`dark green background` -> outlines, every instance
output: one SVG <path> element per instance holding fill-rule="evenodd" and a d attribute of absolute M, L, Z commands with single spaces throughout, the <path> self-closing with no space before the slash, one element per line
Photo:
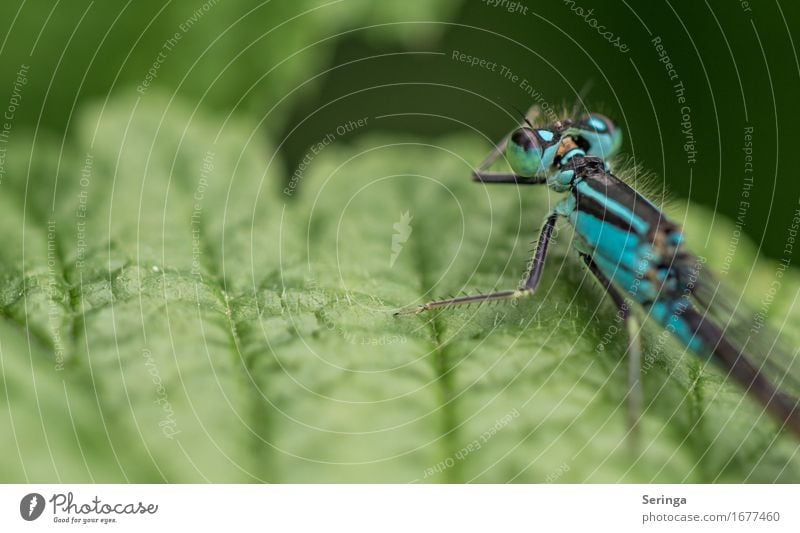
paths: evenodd
<path fill-rule="evenodd" d="M 220 0 L 167 52 L 153 85 L 142 96 L 136 90 L 167 41 L 203 6 L 203 1 L 3 1 L 0 31 L 0 113 L 5 113 L 20 65 L 29 65 L 16 116 L 0 122 L 9 133 L 0 185 L 0 364 L 0 428 L 0 479 L 16 481 L 277 481 L 700 482 L 793 482 L 800 478 L 795 440 L 783 435 L 736 386 L 645 321 L 643 454 L 627 450 L 625 342 L 609 301 L 569 250 L 569 230 L 554 238 L 539 292 L 517 306 L 477 307 L 395 319 L 391 311 L 432 298 L 517 286 L 550 195 L 528 189 L 477 187 L 468 174 L 531 99 L 501 75 L 452 60 L 453 50 L 503 64 L 532 83 L 553 106 L 571 105 L 581 87 L 593 82 L 587 105 L 614 118 L 626 130 L 624 149 L 674 195 L 690 248 L 778 330 L 788 346 L 796 346 L 798 272 L 755 257 L 748 241 L 735 242 L 731 221 L 714 213 L 736 215 L 744 173 L 742 129 L 749 123 L 755 130 L 753 206 L 745 214 L 745 229 L 773 257 L 786 258 L 783 247 L 799 194 L 793 167 L 798 63 L 788 29 L 800 18 L 790 2 L 759 5 L 751 14 L 732 2 L 578 2 L 631 48 L 623 55 L 560 0 L 531 3 L 524 15 L 476 1 L 275 0 L 249 3 Z M 685 86 L 698 152 L 696 165 L 687 166 L 678 103 L 650 40 L 660 35 Z M 432 478 L 424 475 L 513 411 L 520 413 L 485 449 Z M 316 154 L 291 198 L 280 191 L 315 145 L 345 123 L 366 118 L 368 123 Z M 176 441 L 163 434 L 161 400 L 168 395 L 182 433 Z M 396 263 L 391 260 L 400 219 L 413 217 L 413 231 Z M 717 211 L 683 204 L 688 198 Z"/>
<path fill-rule="evenodd" d="M 514 125 L 513 108 L 526 108 L 531 101 L 516 85 L 495 74 L 451 60 L 453 49 L 501 63 L 532 82 L 551 103 L 569 103 L 588 81 L 594 82 L 587 103 L 615 118 L 626 129 L 625 151 L 654 172 L 678 198 L 690 198 L 729 216 L 736 216 L 743 174 L 742 129 L 748 123 L 754 126 L 754 173 L 756 182 L 744 229 L 772 257 L 781 256 L 790 219 L 800 197 L 800 182 L 795 164 L 798 139 L 798 60 L 791 33 L 800 20 L 797 2 L 760 2 L 748 13 L 734 1 L 634 2 L 581 0 L 574 5 L 595 10 L 595 17 L 631 48 L 625 55 L 609 44 L 561 1 L 527 2 L 527 15 L 515 14 L 479 1 L 442 3 L 434 17 L 398 2 L 385 3 L 394 16 L 385 18 L 376 8 L 372 17 L 345 19 L 346 2 L 222 2 L 171 52 L 154 85 L 200 106 L 261 116 L 278 104 L 263 124 L 265 133 L 284 141 L 279 151 L 290 169 L 295 167 L 310 145 L 336 125 L 356 117 L 401 113 L 437 114 L 447 118 L 416 115 L 375 120 L 358 134 L 384 130 L 408 132 L 430 139 L 447 132 L 467 129 L 451 119 L 463 121 L 494 139 Z M 76 109 L 86 100 L 104 99 L 110 92 L 129 91 L 140 82 L 165 40 L 202 2 L 195 1 L 89 2 L 75 1 L 55 3 L 42 1 L 2 2 L 0 30 L 5 39 L 0 56 L 0 101 L 7 101 L 19 64 L 31 65 L 24 101 L 15 118 L 14 128 L 39 127 L 63 136 Z M 680 115 L 665 72 L 649 39 L 660 35 L 686 88 L 699 155 L 691 173 L 682 150 Z M 277 66 L 277 73 L 306 61 L 295 82 L 317 76 L 281 102 L 291 87 L 258 78 L 296 51 L 296 57 Z M 315 31 L 307 35 L 297 32 L 305 10 L 318 6 Z M 403 39 L 385 39 L 388 22 Z M 274 23 L 297 15 L 301 17 L 274 30 Z M 437 31 L 418 31 L 420 27 L 440 23 Z M 398 52 L 445 52 L 445 56 Z"/>

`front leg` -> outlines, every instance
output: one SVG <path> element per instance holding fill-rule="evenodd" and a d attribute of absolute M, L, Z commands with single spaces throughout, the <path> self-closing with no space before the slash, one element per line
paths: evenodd
<path fill-rule="evenodd" d="M 559 215 L 553 211 L 547 218 L 542 228 L 533 257 L 531 269 L 525 285 L 521 289 L 500 291 L 483 295 L 472 295 L 434 301 L 418 306 L 400 310 L 394 315 L 417 314 L 432 309 L 457 305 L 519 298 L 532 294 L 538 285 L 541 276 L 548 247 L 556 221 Z"/>
<path fill-rule="evenodd" d="M 599 268 L 590 255 L 583 253 L 578 253 L 591 272 L 604 288 L 615 304 L 626 327 L 627 339 L 628 371 L 628 407 L 627 416 L 632 442 L 636 443 L 638 434 L 637 430 L 642 408 L 641 375 L 641 349 L 638 337 L 639 324 L 637 319 L 631 312 L 630 307 L 620 292 L 611 282 Z"/>

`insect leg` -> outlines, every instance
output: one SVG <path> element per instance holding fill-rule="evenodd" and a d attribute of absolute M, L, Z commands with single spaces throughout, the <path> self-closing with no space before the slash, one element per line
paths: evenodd
<path fill-rule="evenodd" d="M 481 172 L 485 170 L 491 166 L 505 151 L 507 147 L 508 142 L 510 138 L 510 134 L 505 136 L 501 142 L 496 146 L 492 150 L 483 160 L 478 167 L 478 171 Z"/>
<path fill-rule="evenodd" d="M 681 318 L 685 320 L 696 336 L 702 339 L 705 346 L 712 351 L 715 360 L 727 373 L 729 378 L 737 382 L 755 398 L 762 403 L 769 412 L 781 423 L 782 427 L 800 437 L 800 400 L 782 392 L 761 372 L 761 365 L 757 366 L 747 358 L 745 354 L 728 339 L 723 331 L 713 324 L 705 319 L 704 315 L 692 307 L 688 307 L 683 313 Z"/>
<path fill-rule="evenodd" d="M 531 271 L 527 281 L 522 288 L 515 290 L 507 290 L 481 295 L 472 295 L 434 301 L 418 306 L 400 310 L 394 315 L 417 314 L 432 309 L 457 305 L 519 298 L 531 295 L 535 290 L 541 275 L 548 246 L 558 214 L 552 212 L 547 218 L 541 231 L 533 257 Z"/>
<path fill-rule="evenodd" d="M 485 170 L 499 157 L 505 152 L 511 134 L 504 137 L 492 150 L 484 159 L 478 167 L 479 173 Z M 535 104 L 529 108 L 520 126 L 532 123 L 537 120 L 540 111 L 539 106 Z"/>
<path fill-rule="evenodd" d="M 637 435 L 637 428 L 641 413 L 642 405 L 641 378 L 641 348 L 638 336 L 639 324 L 637 318 L 632 314 L 628 304 L 617 288 L 613 285 L 588 254 L 580 253 L 581 257 L 591 272 L 604 288 L 615 304 L 625 325 L 627 337 L 628 371 L 628 409 L 627 414 L 630 434 L 634 440 Z"/>
<path fill-rule="evenodd" d="M 533 104 L 527 111 L 525 117 L 525 121 L 528 123 L 535 123 L 538 119 L 541 110 L 538 104 Z"/>

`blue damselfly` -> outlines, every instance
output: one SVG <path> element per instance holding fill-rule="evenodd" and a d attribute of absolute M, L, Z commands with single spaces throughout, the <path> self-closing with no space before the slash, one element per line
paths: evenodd
<path fill-rule="evenodd" d="M 641 404 L 639 326 L 633 304 L 638 304 L 646 314 L 671 333 L 691 352 L 715 363 L 765 407 L 784 428 L 800 437 L 800 410 L 797 399 L 781 391 L 787 387 L 798 388 L 798 381 L 790 369 L 796 362 L 790 351 L 780 355 L 773 342 L 768 347 L 741 334 L 742 326 L 728 327 L 744 321 L 738 308 L 729 304 L 716 281 L 704 269 L 703 261 L 686 249 L 682 228 L 672 221 L 653 203 L 610 170 L 608 160 L 618 152 L 622 141 L 621 131 L 605 116 L 596 113 L 565 119 L 540 127 L 533 126 L 530 111 L 523 123 L 500 143 L 472 174 L 475 181 L 490 184 L 545 185 L 556 192 L 567 193 L 547 216 L 538 238 L 526 281 L 520 288 L 479 295 L 463 296 L 435 301 L 400 311 L 396 314 L 416 313 L 455 305 L 515 299 L 532 295 L 540 280 L 553 230 L 559 218 L 566 218 L 575 231 L 573 242 L 578 255 L 614 303 L 626 326 L 629 367 L 629 415 L 631 426 L 635 428 Z M 503 154 L 514 173 L 488 172 L 489 167 Z"/>

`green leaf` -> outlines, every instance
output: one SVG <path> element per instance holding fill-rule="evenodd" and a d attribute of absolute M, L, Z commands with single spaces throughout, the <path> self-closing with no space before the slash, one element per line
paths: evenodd
<path fill-rule="evenodd" d="M 0 475 L 4 481 L 335 482 L 583 482 L 764 482 L 800 480 L 796 445 L 746 396 L 649 324 L 645 324 L 645 402 L 639 451 L 632 452 L 626 440 L 626 370 L 622 335 L 613 333 L 614 310 L 571 252 L 569 226 L 560 225 L 540 289 L 533 298 L 515 304 L 462 308 L 394 319 L 395 309 L 451 294 L 517 287 L 544 215 L 557 197 L 540 188 L 485 187 L 469 181 L 470 166 L 489 149 L 470 135 L 443 139 L 434 145 L 372 135 L 353 145 L 333 128 L 331 143 L 310 150 L 304 169 L 286 169 L 253 122 L 202 113 L 155 93 L 118 97 L 84 110 L 66 146 L 41 136 L 26 146 L 16 134 L 0 196 L 3 277 L 0 286 L 0 346 L 2 441 Z M 734 228 L 691 204 L 678 213 L 697 252 L 719 267 Z M 742 241 L 727 279 L 757 306 L 776 269 Z M 798 273 L 789 269 L 769 312 L 771 322 L 797 317 L 790 288 L 798 288 Z"/>

